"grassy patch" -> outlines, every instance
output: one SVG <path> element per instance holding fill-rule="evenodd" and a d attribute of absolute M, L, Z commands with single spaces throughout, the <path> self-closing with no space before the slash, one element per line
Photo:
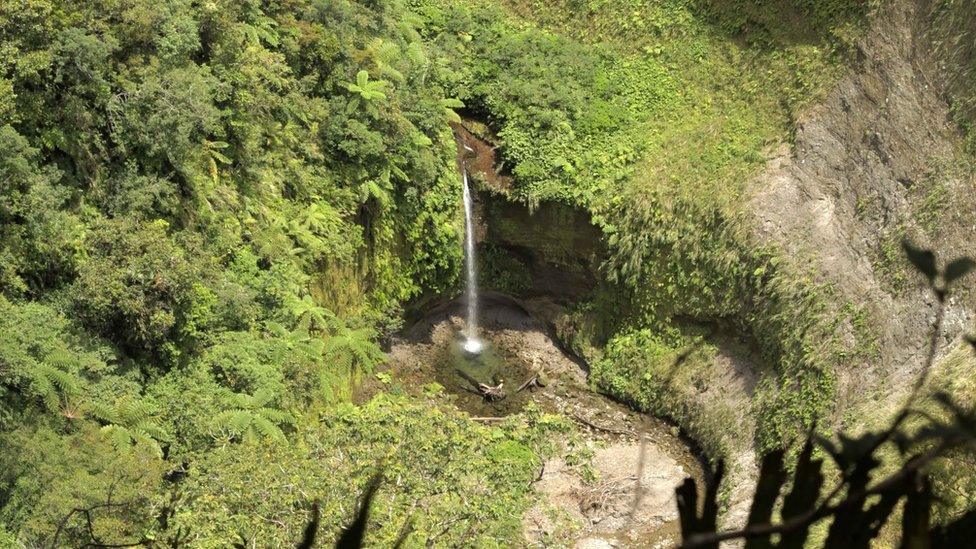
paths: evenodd
<path fill-rule="evenodd" d="M 494 1 L 459 4 L 414 0 L 413 7 L 427 19 L 428 39 L 443 46 L 458 63 L 457 94 L 489 119 L 504 143 L 503 157 L 518 179 L 517 194 L 531 201 L 557 198 L 590 205 L 618 185 L 641 181 L 704 183 L 723 194 L 740 182 L 743 175 L 763 161 L 766 147 L 789 137 L 794 112 L 818 95 L 837 73 L 836 54 L 850 30 L 863 16 L 862 2 L 847 1 L 844 9 L 815 7 L 796 2 L 768 2 L 758 8 L 747 8 L 755 3 L 716 3 L 689 1 L 595 2 L 582 6 L 572 2 L 513 1 L 502 3 L 513 15 L 505 16 Z"/>
<path fill-rule="evenodd" d="M 602 390 L 622 398 L 637 408 L 659 416 L 670 417 L 682 425 L 709 456 L 728 456 L 733 446 L 734 412 L 719 405 L 707 407 L 692 404 L 698 386 L 710 377 L 711 362 L 716 351 L 714 347 L 693 336 L 684 337 L 669 344 L 651 330 L 639 330 L 619 334 L 613 337 L 606 347 L 604 357 L 591 367 L 591 381 Z"/>
<path fill-rule="evenodd" d="M 937 53 L 945 65 L 945 74 L 948 79 L 951 110 L 953 118 L 963 131 L 969 152 L 976 153 L 976 88 L 973 84 L 976 80 L 976 3 L 972 0 L 939 0 L 933 4 L 931 12 L 931 33 L 937 48 Z"/>

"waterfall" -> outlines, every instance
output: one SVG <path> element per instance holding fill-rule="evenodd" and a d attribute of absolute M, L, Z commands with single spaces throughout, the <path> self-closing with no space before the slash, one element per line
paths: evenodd
<path fill-rule="evenodd" d="M 466 334 L 464 348 L 467 352 L 474 354 L 478 353 L 482 350 L 483 344 L 478 338 L 477 327 L 478 298 L 474 235 L 473 206 L 468 177 L 467 170 L 463 168 L 463 197 L 465 216 L 465 256 L 467 305 Z"/>

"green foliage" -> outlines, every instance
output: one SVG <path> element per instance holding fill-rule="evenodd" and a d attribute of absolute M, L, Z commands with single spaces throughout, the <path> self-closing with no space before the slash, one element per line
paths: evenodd
<path fill-rule="evenodd" d="M 40 407 L 56 414 L 82 393 L 82 387 L 86 385 L 84 377 L 105 375 L 110 371 L 104 360 L 104 350 L 89 344 L 65 318 L 49 307 L 37 303 L 15 304 L 0 296 L 0 427 L 18 413 L 28 412 L 32 407 Z"/>
<path fill-rule="evenodd" d="M 418 0 L 410 3 L 426 22 L 421 31 L 458 65 L 456 83 L 459 98 L 475 111 L 485 113 L 505 145 L 499 152 L 518 181 L 517 195 L 533 202 L 551 197 L 589 204 L 615 192 L 637 172 L 653 170 L 652 183 L 704 184 L 719 190 L 738 183 L 744 171 L 758 164 L 770 143 L 788 137 L 795 111 L 824 89 L 837 73 L 834 52 L 863 21 L 867 3 L 856 0 L 839 0 L 826 5 L 815 2 L 603 2 L 582 6 L 569 2 L 532 1 L 459 3 Z"/>
<path fill-rule="evenodd" d="M 633 406 L 659 416 L 674 418 L 701 446 L 708 456 L 726 456 L 732 452 L 736 430 L 734 410 L 728 410 L 715 403 L 707 407 L 693 405 L 693 396 L 698 380 L 708 379 L 715 348 L 703 342 L 700 336 L 673 336 L 671 344 L 663 341 L 649 329 L 615 335 L 607 344 L 603 357 L 591 366 L 590 381 L 600 390 L 624 399 Z"/>
<path fill-rule="evenodd" d="M 105 222 L 92 227 L 88 240 L 88 255 L 79 267 L 77 277 L 71 287 L 73 307 L 81 321 L 98 333 L 114 340 L 133 354 L 145 353 L 172 360 L 177 357 L 170 355 L 178 349 L 174 345 L 184 331 L 182 324 L 195 299 L 194 285 L 205 280 L 204 267 L 199 259 L 193 258 L 167 234 L 168 223 L 162 220 L 145 223 L 134 223 L 122 220 Z"/>
<path fill-rule="evenodd" d="M 147 395 L 158 407 L 161 426 L 172 440 L 167 449 L 169 458 L 175 462 L 189 459 L 209 450 L 215 442 L 211 428 L 211 420 L 218 414 L 226 410 L 227 406 L 221 397 L 228 389 L 219 384 L 214 375 L 203 368 L 191 367 L 185 370 L 173 370 L 162 376 L 147 388 Z"/>
<path fill-rule="evenodd" d="M 81 247 L 81 228 L 75 215 L 62 209 L 69 197 L 69 190 L 57 183 L 61 173 L 54 165 L 40 163 L 39 149 L 31 147 L 28 141 L 8 124 L 0 127 L 0 148 L 5 152 L 0 158 L 0 211 L 0 291 L 12 296 L 35 293 L 59 284 L 72 275 Z"/>
<path fill-rule="evenodd" d="M 23 184 L 17 192 L 59 183 L 76 193 L 70 206 L 61 192 L 38 193 L 51 204 L 33 210 L 18 231 L 48 231 L 24 244 L 81 247 L 70 215 L 84 209 L 86 222 L 98 222 L 98 214 L 169 220 L 168 233 L 187 228 L 206 236 L 200 254 L 221 257 L 252 245 L 264 261 L 293 262 L 310 274 L 329 262 L 355 263 L 370 275 L 369 296 L 381 313 L 419 291 L 422 285 L 443 286 L 452 281 L 459 259 L 451 220 L 456 214 L 454 171 L 446 126 L 457 103 L 444 97 L 425 48 L 409 24 L 400 25 L 402 8 L 375 9 L 357 4 L 242 6 L 226 1 L 199 7 L 183 0 L 159 3 L 79 4 L 56 10 L 48 2 L 6 7 L 4 66 L 9 68 L 14 128 L 4 128 L 4 148 L 11 151 L 11 169 L 33 172 L 36 182 Z M 74 259 L 78 253 L 26 249 L 12 237 L 3 239 L 5 263 L 4 287 L 22 292 L 36 282 L 51 284 L 72 277 L 72 264 L 41 265 L 41 261 Z M 371 106 L 366 110 L 350 109 L 347 92 Z M 409 227 L 416 222 L 405 238 L 394 238 L 393 224 Z M 427 256 L 415 260 L 412 251 L 422 248 Z M 369 80 L 370 71 L 390 80 Z M 435 224 L 424 224 L 424 216 L 437 218 Z M 170 320 L 159 317 L 163 331 Z"/>
<path fill-rule="evenodd" d="M 285 412 L 268 406 L 274 399 L 272 392 L 265 390 L 261 390 L 252 395 L 232 393 L 225 399 L 231 408 L 216 415 L 213 419 L 213 431 L 215 436 L 220 437 L 227 436 L 233 439 L 249 441 L 264 439 L 269 439 L 277 441 L 284 441 L 285 437 L 280 425 L 292 423 L 292 417 Z"/>
<path fill-rule="evenodd" d="M 385 356 L 374 341 L 375 333 L 368 329 L 362 328 L 358 329 L 342 328 L 335 334 L 327 338 L 324 349 L 324 357 L 338 367 L 350 370 L 357 366 L 367 372 L 371 371 L 373 367 L 382 361 Z"/>
<path fill-rule="evenodd" d="M 111 406 L 97 403 L 92 405 L 90 411 L 92 416 L 106 423 L 101 430 L 114 444 L 118 453 L 124 454 L 131 445 L 142 446 L 161 458 L 162 450 L 158 443 L 170 441 L 170 437 L 158 424 L 155 420 L 152 408 L 144 401 L 135 399 L 131 397 L 121 397 Z"/>
<path fill-rule="evenodd" d="M 62 435 L 45 427 L 24 427 L 0 434 L 0 444 L 5 449 L 0 454 L 0 489 L 4 504 L 0 512 L 0 523 L 9 525 L 19 541 L 27 546 L 80 546 L 90 543 L 119 544 L 142 540 L 151 534 L 155 527 L 154 503 L 159 495 L 161 477 L 166 465 L 154 452 L 142 452 L 138 447 L 119 453 L 110 437 L 95 425 L 83 424 L 74 434 Z M 90 509 L 90 525 L 84 514 L 75 509 Z"/>
<path fill-rule="evenodd" d="M 498 427 L 481 426 L 429 402 L 380 397 L 361 407 L 346 405 L 324 414 L 319 422 L 302 428 L 291 446 L 267 446 L 247 443 L 214 451 L 191 471 L 182 501 L 173 518 L 173 531 L 182 529 L 191 545 L 220 546 L 244 539 L 259 545 L 286 546 L 301 538 L 308 519 L 307 506 L 316 499 L 320 501 L 319 542 L 328 546 L 352 519 L 357 494 L 379 468 L 386 479 L 375 496 L 366 537 L 367 546 L 391 546 L 408 519 L 413 527 L 406 544 L 442 546 L 465 545 L 498 547 L 521 543 L 521 516 L 531 501 L 527 490 L 540 464 L 538 441 L 561 426 L 550 417 L 536 413 L 513 419 Z"/>
<path fill-rule="evenodd" d="M 892 230 L 881 239 L 876 260 L 874 262 L 875 271 L 890 290 L 897 293 L 903 292 L 910 286 L 911 274 L 903 260 L 904 256 L 900 243 L 907 237 L 907 229 L 903 226 L 898 226 Z"/>
<path fill-rule="evenodd" d="M 353 329 L 346 327 L 342 327 L 326 338 L 323 348 L 324 363 L 319 373 L 319 386 L 326 403 L 333 403 L 349 401 L 351 397 L 351 384 L 359 377 L 358 372 L 372 373 L 374 367 L 385 360 L 385 355 L 375 342 L 376 334 L 373 330 L 366 328 Z"/>
<path fill-rule="evenodd" d="M 59 544 L 135 543 L 154 533 L 134 516 L 158 515 L 158 502 L 150 501 L 163 482 L 161 468 L 182 469 L 226 440 L 283 439 L 298 418 L 336 394 L 347 394 L 353 378 L 382 360 L 377 331 L 395 325 L 401 303 L 425 291 L 443 291 L 453 285 L 459 265 L 460 189 L 449 127 L 461 103 L 443 87 L 452 71 L 421 39 L 402 4 L 298 1 L 290 3 L 169 0 L 64 2 L 0 2 L 0 344 L 0 436 L 20 436 L 28 426 L 43 430 L 43 446 L 55 455 L 16 451 L 25 461 L 0 489 L 0 523 L 22 543 L 49 545 L 57 523 L 75 506 Z M 91 507 L 116 482 L 143 495 L 123 502 L 131 508 Z M 117 476 L 93 471 L 90 458 L 100 453 L 127 471 Z M 127 467 L 146 459 L 145 476 L 131 476 Z M 33 484 L 42 482 L 56 486 L 48 501 Z M 63 463 L 79 444 L 86 445 L 77 464 Z M 24 484 L 24 495 L 11 496 L 14 483 Z M 62 485 L 78 491 L 66 497 Z"/>
<path fill-rule="evenodd" d="M 16 539 L 13 534 L 6 529 L 3 524 L 0 524 L 0 544 L 5 546 L 12 547 L 16 546 Z"/>
<path fill-rule="evenodd" d="M 833 290 L 815 282 L 812 276 L 774 250 L 750 248 L 752 242 L 735 210 L 689 189 L 676 188 L 649 193 L 630 192 L 616 200 L 608 218 L 610 257 L 607 263 L 610 278 L 629 289 L 634 311 L 619 322 L 619 333 L 649 329 L 658 334 L 657 340 L 678 349 L 692 343 L 675 337 L 674 318 L 721 319 L 753 338 L 765 362 L 774 368 L 761 374 L 753 413 L 758 420 L 756 444 L 761 448 L 774 447 L 801 434 L 818 418 L 830 412 L 834 403 L 834 369 L 871 358 L 874 338 L 863 325 L 854 328 L 854 320 L 863 316 L 860 311 L 835 300 Z M 595 379 L 598 387 L 624 399 L 647 403 L 649 388 L 616 381 L 644 372 L 656 379 L 670 379 L 668 405 L 655 401 L 657 412 L 677 418 L 687 429 L 698 434 L 706 447 L 717 450 L 727 445 L 728 410 L 704 410 L 682 399 L 681 385 L 690 390 L 693 377 L 677 376 L 616 357 L 612 352 L 599 368 L 603 373 Z M 647 344 L 623 339 L 620 344 L 638 349 Z M 852 347 L 842 336 L 850 329 L 857 343 Z M 659 226 L 668 230 L 647 232 L 644 228 Z"/>

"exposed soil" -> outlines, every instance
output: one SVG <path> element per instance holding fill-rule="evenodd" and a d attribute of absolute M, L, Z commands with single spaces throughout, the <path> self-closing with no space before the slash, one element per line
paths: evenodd
<path fill-rule="evenodd" d="M 577 422 L 584 444 L 593 452 L 590 466 L 596 479 L 585 480 L 581 466 L 568 466 L 563 455 L 546 461 L 535 487 L 541 499 L 524 517 L 524 532 L 528 542 L 574 544 L 578 547 L 671 547 L 680 539 L 673 489 L 689 475 L 701 479 L 701 469 L 697 459 L 674 427 L 594 393 L 587 387 L 584 364 L 560 350 L 540 323 L 516 299 L 491 292 L 481 297 L 481 336 L 490 346 L 479 357 L 470 357 L 459 351 L 463 321 L 462 302 L 447 302 L 403 332 L 392 344 L 389 367 L 396 378 L 417 389 L 434 380 L 445 387 L 458 407 L 485 422 L 519 411 L 527 402 L 534 402 L 548 412 L 561 414 Z M 503 382 L 507 397 L 500 402 L 489 402 L 470 390 L 472 383 L 456 371 L 460 369 L 479 382 L 494 385 Z M 525 381 L 535 377 L 540 383 L 517 391 Z"/>
<path fill-rule="evenodd" d="M 906 289 L 892 288 L 877 257 L 886 238 L 896 246 L 900 230 L 938 251 L 941 256 L 974 255 L 972 180 L 945 167 L 955 164 L 960 151 L 958 130 L 950 123 L 938 68 L 925 33 L 925 2 L 901 0 L 885 3 L 876 14 L 868 34 L 857 44 L 857 62 L 850 74 L 841 79 L 823 101 L 798 120 L 794 147 L 776 150 L 765 171 L 753 183 L 749 206 L 757 221 L 757 235 L 761 242 L 774 242 L 794 257 L 799 264 L 811 264 L 847 299 L 866 307 L 880 327 L 879 342 L 880 356 L 868 364 L 852 364 L 852 368 L 839 372 L 839 413 L 885 422 L 884 409 L 894 409 L 920 368 L 936 303 L 917 279 L 911 277 Z M 945 185 L 945 203 L 939 207 L 938 230 L 923 230 L 914 214 L 933 183 Z M 972 323 L 971 299 L 950 302 L 943 341 L 948 344 Z M 872 412 L 861 415 L 851 409 L 863 405 Z M 867 426 L 859 420 L 852 428 Z"/>
<path fill-rule="evenodd" d="M 452 124 L 453 129 L 458 140 L 458 158 L 463 160 L 465 166 L 472 177 L 481 181 L 494 190 L 506 193 L 511 187 L 512 183 L 511 177 L 504 173 L 502 166 L 497 162 L 496 150 L 498 146 L 498 142 L 491 130 L 485 125 L 472 119 L 464 119 L 461 124 Z"/>

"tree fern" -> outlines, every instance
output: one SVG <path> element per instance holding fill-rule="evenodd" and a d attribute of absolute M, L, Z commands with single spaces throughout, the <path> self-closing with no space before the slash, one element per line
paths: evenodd
<path fill-rule="evenodd" d="M 113 443 L 120 452 L 124 451 L 133 445 L 149 449 L 155 454 L 161 456 L 162 452 L 160 442 L 167 442 L 171 439 L 166 431 L 152 419 L 152 408 L 144 401 L 129 397 L 122 397 L 111 405 L 100 403 L 92 403 L 89 407 L 91 415 L 104 423 L 101 430 Z"/>
<path fill-rule="evenodd" d="M 43 362 L 28 370 L 30 388 L 42 401 L 49 411 L 55 411 L 59 409 L 62 401 L 80 393 L 81 379 L 73 372 L 77 370 L 77 359 L 68 352 L 57 351 L 48 355 Z"/>
<path fill-rule="evenodd" d="M 296 326 L 297 329 L 308 332 L 317 331 L 324 331 L 334 327 L 338 324 L 338 320 L 331 311 L 315 303 L 311 296 L 306 295 L 299 299 L 293 299 L 289 304 L 289 312 L 297 319 Z"/>
<path fill-rule="evenodd" d="M 216 415 L 213 420 L 212 432 L 215 437 L 228 436 L 233 440 L 250 440 L 267 439 L 284 442 L 285 438 L 281 425 L 291 424 L 294 420 L 287 412 L 267 406 L 272 402 L 274 396 L 270 391 L 259 390 L 252 395 L 241 393 L 230 393 L 227 397 L 227 402 L 233 407 Z"/>
<path fill-rule="evenodd" d="M 352 329 L 347 327 L 343 327 L 325 341 L 322 354 L 327 361 L 319 374 L 319 384 L 327 402 L 332 403 L 348 400 L 350 393 L 349 381 L 359 372 L 372 373 L 373 367 L 385 360 L 385 355 L 375 342 L 375 332 L 367 328 Z"/>
<path fill-rule="evenodd" d="M 36 303 L 12 304 L 0 294 L 0 386 L 19 396 L 17 406 L 29 405 L 41 407 L 50 412 L 61 413 L 63 408 L 69 408 L 83 391 L 85 382 L 81 375 L 82 371 L 98 371 L 105 366 L 95 354 L 70 347 L 65 342 L 71 340 L 67 333 L 68 321 L 49 307 Z"/>
<path fill-rule="evenodd" d="M 374 366 L 383 362 L 386 357 L 374 340 L 376 333 L 372 330 L 367 328 L 351 329 L 343 326 L 337 333 L 326 340 L 323 352 L 324 357 L 334 364 L 350 371 L 356 366 L 367 372 L 371 372 Z"/>
<path fill-rule="evenodd" d="M 268 334 L 285 343 L 285 348 L 289 350 L 297 350 L 301 351 L 311 359 L 318 358 L 322 356 L 324 348 L 324 343 L 322 339 L 318 337 L 312 337 L 311 333 L 306 329 L 302 329 L 290 330 L 280 324 L 274 322 L 270 322 L 265 326 Z"/>

